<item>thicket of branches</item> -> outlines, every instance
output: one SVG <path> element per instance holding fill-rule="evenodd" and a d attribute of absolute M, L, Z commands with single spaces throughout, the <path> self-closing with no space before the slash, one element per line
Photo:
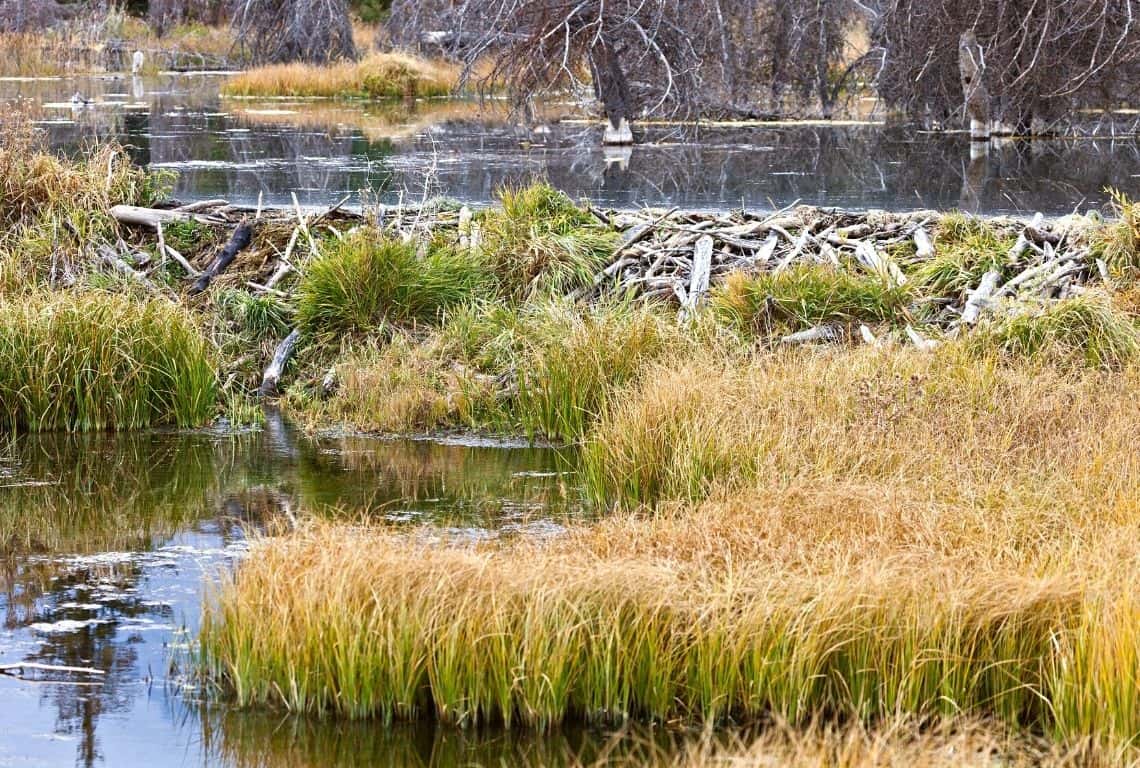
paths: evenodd
<path fill-rule="evenodd" d="M 199 22 L 207 24 L 221 24 L 226 17 L 226 0 L 150 0 L 147 4 L 147 21 L 156 34 L 161 36 L 176 25 L 189 22 Z"/>
<path fill-rule="evenodd" d="M 22 32 L 38 29 L 42 29 L 74 15 L 74 8 L 60 4 L 52 0 L 0 0 L 0 32 Z"/>
<path fill-rule="evenodd" d="M 493 62 L 483 83 L 507 87 L 520 104 L 532 94 L 555 88 L 591 85 L 612 121 L 642 114 L 668 116 L 704 113 L 741 114 L 764 108 L 760 96 L 777 99 L 789 90 L 833 104 L 837 89 L 831 87 L 832 72 L 844 51 L 845 29 L 854 19 L 851 0 L 460 0 L 394 0 L 390 28 L 394 41 L 405 46 L 431 44 L 466 62 L 470 72 L 476 63 Z"/>
<path fill-rule="evenodd" d="M 1140 3 L 1135 0 L 883 0 L 872 12 L 872 45 L 882 68 L 875 82 L 877 92 L 889 105 L 916 117 L 928 112 L 942 119 L 961 113 L 963 94 L 959 79 L 958 44 L 960 34 L 972 29 L 983 51 L 985 84 L 991 96 L 991 117 L 1025 130 L 1034 119 L 1049 121 L 1064 117 L 1079 107 L 1101 107 L 1140 97 Z"/>
<path fill-rule="evenodd" d="M 232 23 L 238 47 L 255 63 L 272 63 L 296 61 L 323 63 L 357 56 L 347 0 L 233 0 Z"/>

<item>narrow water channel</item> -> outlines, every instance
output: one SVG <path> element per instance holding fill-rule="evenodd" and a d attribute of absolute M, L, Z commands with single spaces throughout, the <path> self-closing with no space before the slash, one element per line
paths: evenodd
<path fill-rule="evenodd" d="M 519 751 L 541 750 L 547 765 L 605 744 L 607 733 L 583 731 L 528 738 L 491 733 L 474 734 L 423 727 L 390 730 L 227 710 L 187 689 L 171 666 L 196 631 L 203 589 L 212 574 L 241 562 L 249 533 L 309 513 L 383 519 L 398 525 L 430 524 L 434 535 L 473 541 L 502 536 L 554 536 L 569 519 L 584 514 L 577 500 L 573 457 L 553 449 L 470 440 L 391 440 L 349 435 L 308 438 L 272 414 L 264 429 L 239 433 L 213 431 L 4 437 L 0 445 L 0 666 L 21 662 L 97 669 L 102 675 L 27 671 L 25 678 L 0 673 L 0 766 L 125 765 L 443 765 L 498 762 Z"/>

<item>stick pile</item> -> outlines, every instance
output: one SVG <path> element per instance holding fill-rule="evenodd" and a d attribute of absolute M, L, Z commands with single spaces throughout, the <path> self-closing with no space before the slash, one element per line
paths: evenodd
<path fill-rule="evenodd" d="M 855 269 L 881 277 L 890 288 L 907 284 L 906 273 L 940 255 L 936 235 L 942 215 L 931 210 L 904 213 L 854 212 L 802 206 L 765 214 L 738 212 L 718 214 L 652 210 L 604 214 L 624 236 L 610 264 L 596 275 L 592 287 L 581 295 L 596 295 L 607 287 L 647 298 L 676 299 L 684 310 L 693 307 L 701 294 L 734 271 L 778 273 L 798 264 L 825 264 L 840 269 Z M 1106 265 L 1093 257 L 1086 233 L 1094 221 L 1082 216 L 1067 216 L 1048 222 L 1038 213 L 1029 223 L 1007 217 L 986 220 L 998 236 L 1017 239 L 1006 255 L 1004 269 L 988 271 L 971 291 L 960 297 L 915 297 L 919 300 L 941 305 L 933 321 L 945 329 L 974 324 L 1003 298 L 1042 301 L 1077 294 L 1088 282 L 1107 278 Z M 907 253 L 902 265 L 891 253 Z"/>

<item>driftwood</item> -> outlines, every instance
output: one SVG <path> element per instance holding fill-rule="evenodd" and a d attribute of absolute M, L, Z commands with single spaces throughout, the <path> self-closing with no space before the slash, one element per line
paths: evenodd
<path fill-rule="evenodd" d="M 17 672 L 21 673 L 27 670 L 74 674 L 85 674 L 99 676 L 105 675 L 105 671 L 90 667 L 55 665 L 33 662 L 18 662 L 14 663 L 0 664 L 0 674 L 6 674 L 10 675 Z"/>
<path fill-rule="evenodd" d="M 216 276 L 225 270 L 241 250 L 245 249 L 252 242 L 253 230 L 252 224 L 244 218 L 235 229 L 229 240 L 218 253 L 208 269 L 201 274 L 190 289 L 190 294 L 196 294 L 205 291 Z"/>
<path fill-rule="evenodd" d="M 1001 277 L 1000 273 L 994 270 L 990 270 L 984 274 L 977 288 L 972 291 L 963 311 L 961 320 L 964 325 L 975 325 L 983 309 L 987 304 L 997 288 Z"/>
<path fill-rule="evenodd" d="M 214 224 L 225 223 L 225 219 L 215 216 L 177 210 L 168 210 L 125 205 L 112 206 L 109 212 L 111 216 L 121 223 L 131 225 L 156 228 L 159 223 L 168 224 L 174 222 L 196 221 L 204 223 Z"/>
<path fill-rule="evenodd" d="M 271 362 L 264 372 L 259 392 L 261 397 L 271 397 L 276 394 L 280 378 L 300 338 L 300 330 L 295 327 L 277 347 Z"/>

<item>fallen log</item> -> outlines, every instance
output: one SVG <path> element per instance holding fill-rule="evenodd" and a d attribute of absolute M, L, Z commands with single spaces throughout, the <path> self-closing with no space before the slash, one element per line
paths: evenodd
<path fill-rule="evenodd" d="M 125 205 L 115 205 L 109 211 L 110 215 L 119 222 L 124 224 L 157 228 L 158 223 L 168 224 L 174 222 L 196 221 L 209 224 L 225 224 L 225 219 L 189 212 L 174 210 L 167 210 Z"/>
<path fill-rule="evenodd" d="M 235 229 L 229 240 L 215 258 L 209 268 L 200 275 L 190 289 L 190 294 L 197 294 L 206 290 L 214 278 L 228 267 L 240 251 L 249 246 L 252 241 L 253 229 L 252 225 L 247 219 L 243 219 Z"/>
<path fill-rule="evenodd" d="M 271 397 L 276 394 L 280 378 L 300 338 L 300 329 L 294 328 L 278 346 L 269 366 L 265 369 L 259 391 L 261 397 Z"/>
<path fill-rule="evenodd" d="M 842 336 L 842 330 L 833 324 L 824 324 L 783 336 L 779 341 L 784 345 L 796 345 L 820 341 L 830 342 L 839 340 Z"/>
<path fill-rule="evenodd" d="M 962 324 L 971 325 L 976 324 L 982 311 L 986 307 L 996 291 L 1001 275 L 997 270 L 990 270 L 984 274 L 977 288 L 971 291 L 961 317 Z"/>
<path fill-rule="evenodd" d="M 708 291 L 710 283 L 710 273 L 714 243 L 710 236 L 706 235 L 698 239 L 694 247 L 693 266 L 689 289 L 685 300 L 682 305 L 682 319 L 688 318 L 696 309 L 700 302 Z"/>

